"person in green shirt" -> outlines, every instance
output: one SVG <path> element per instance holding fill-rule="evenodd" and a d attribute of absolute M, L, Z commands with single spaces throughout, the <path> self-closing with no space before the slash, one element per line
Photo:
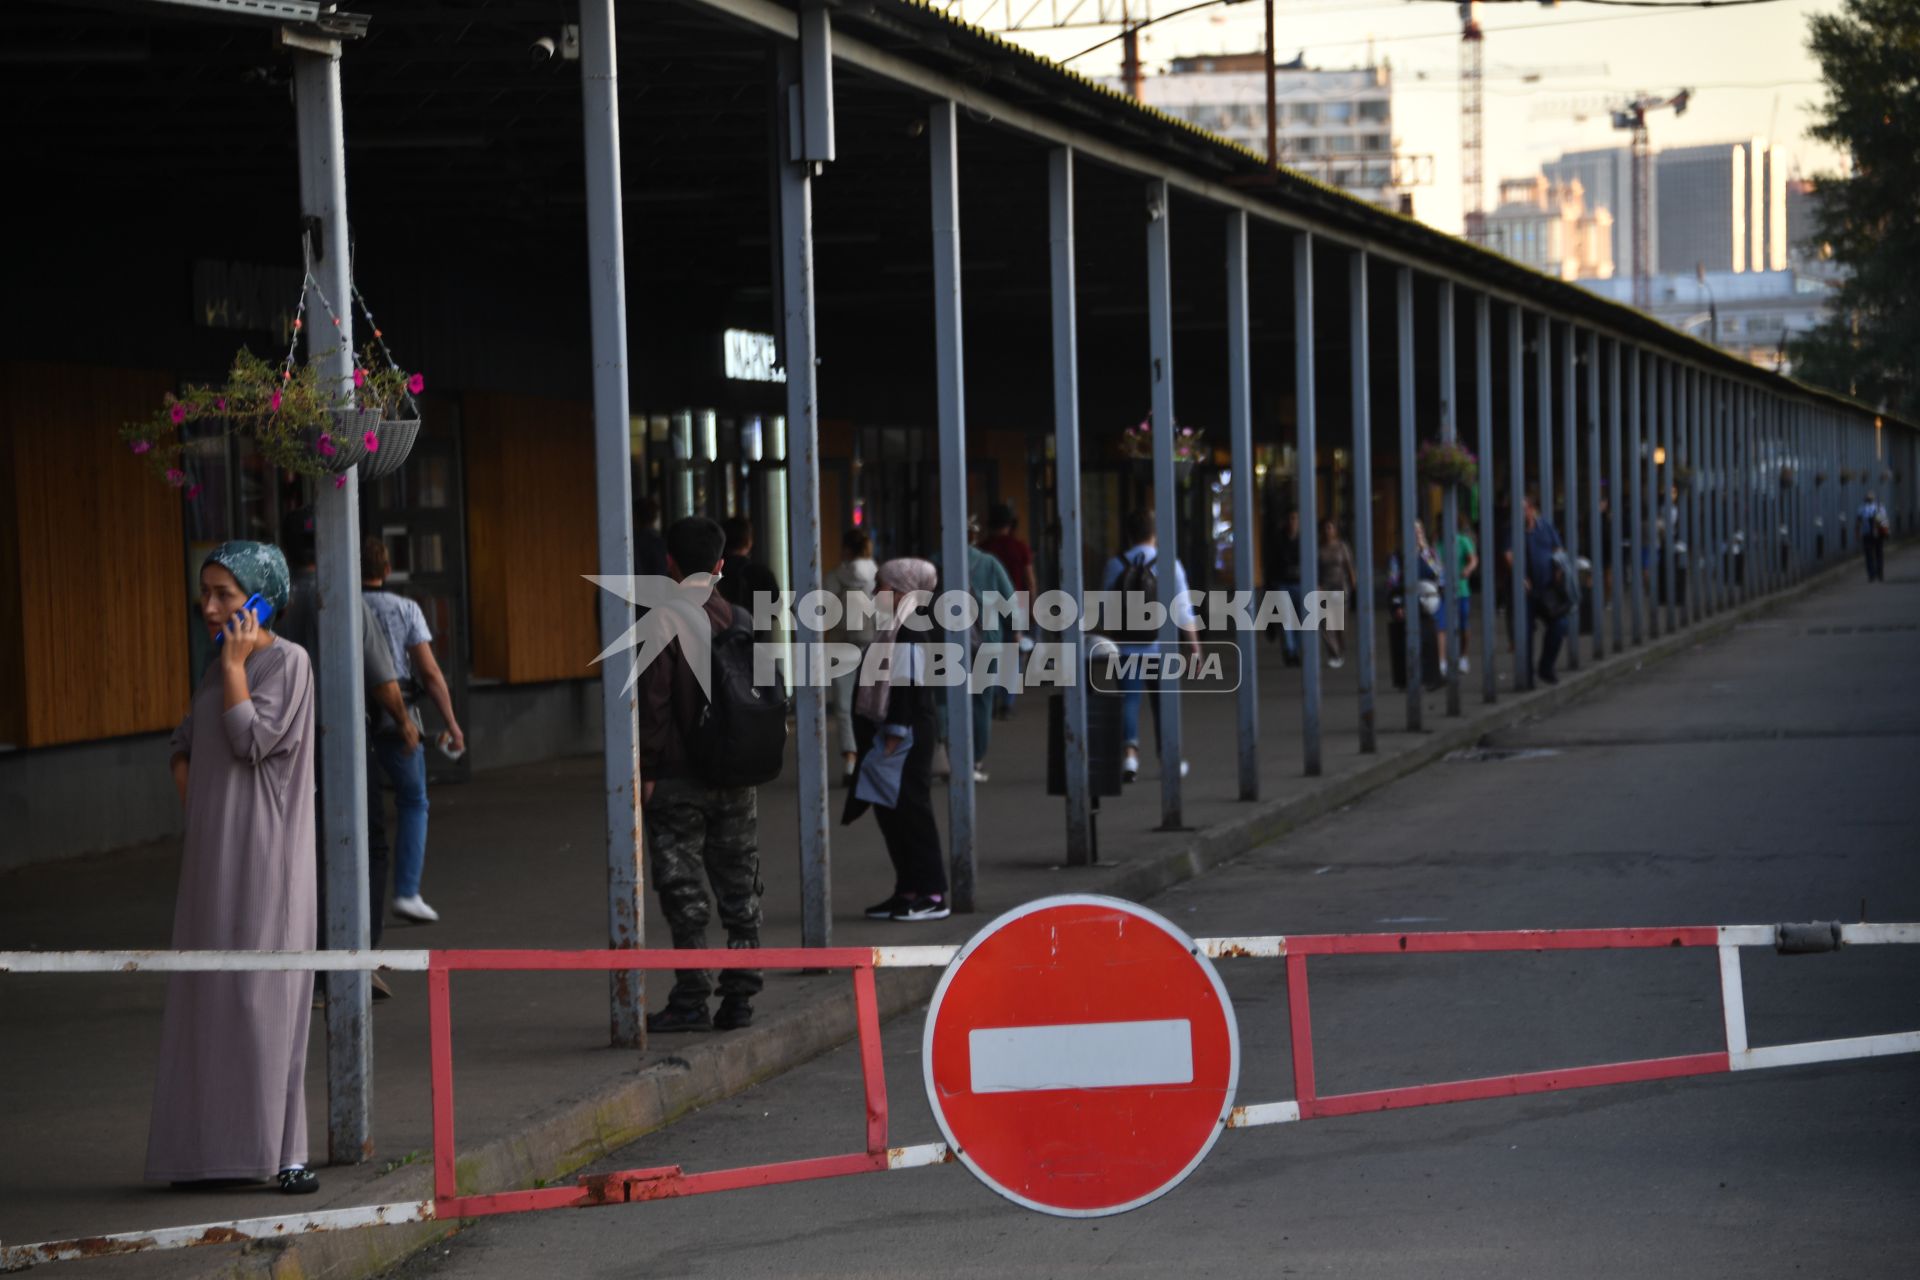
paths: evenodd
<path fill-rule="evenodd" d="M 1471 579 L 1480 564 L 1476 544 L 1471 535 L 1471 521 L 1465 507 L 1459 512 L 1455 540 L 1455 569 L 1457 586 L 1457 598 L 1458 668 L 1463 674 L 1469 671 L 1468 645 L 1471 610 Z"/>

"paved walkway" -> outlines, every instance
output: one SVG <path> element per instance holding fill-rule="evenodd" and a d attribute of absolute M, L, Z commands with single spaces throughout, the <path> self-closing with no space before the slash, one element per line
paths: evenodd
<path fill-rule="evenodd" d="M 1063 803 L 1044 794 L 1044 701 L 1025 699 L 1015 721 L 996 723 L 990 782 L 979 787 L 980 911 L 990 914 L 1046 893 L 1078 889 L 1140 893 L 1168 855 L 1214 840 L 1213 860 L 1239 851 L 1233 832 L 1277 801 L 1322 799 L 1330 805 L 1395 768 L 1415 768 L 1441 740 L 1501 727 L 1526 708 L 1566 699 L 1584 680 L 1485 709 L 1478 698 L 1478 665 L 1463 698 L 1466 720 L 1448 720 L 1442 694 L 1426 697 L 1427 734 L 1403 732 L 1403 697 L 1380 679 L 1379 755 L 1358 754 L 1354 664 L 1325 676 L 1325 777 L 1300 778 L 1299 673 L 1280 666 L 1278 646 L 1261 645 L 1263 807 L 1236 800 L 1233 698 L 1188 697 L 1186 819 L 1199 835 L 1158 833 L 1158 783 L 1152 766 L 1125 795 L 1102 805 L 1100 868 L 1063 868 Z M 0 1240 L 9 1243 L 277 1213 L 296 1207 L 264 1190 L 186 1195 L 139 1184 L 164 983 L 158 976 L 0 978 L 0 1097 Z M 387 946 L 576 948 L 604 945 L 604 866 L 597 761 L 581 759 L 482 774 L 469 787 L 437 789 L 425 892 L 444 917 L 435 927 L 389 926 Z M 461 977 L 454 993 L 461 1150 L 526 1131 L 529 1120 L 677 1059 L 723 1062 L 730 1037 L 676 1037 L 639 1056 L 605 1048 L 605 983 L 596 976 L 495 974 Z M 0 949 L 165 946 L 179 847 L 164 843 L 0 874 Z M 368 1184 L 400 1162 L 417 1162 L 429 1145 L 424 976 L 394 975 L 396 999 L 376 1007 L 376 1161 L 323 1174 L 322 1206 L 395 1197 Z M 914 927 L 864 921 L 858 910 L 889 892 L 891 875 L 873 823 L 833 829 L 836 943 L 958 941 L 984 917 Z M 760 819 L 770 945 L 798 942 L 792 786 L 765 788 Z M 194 1275 L 233 1261 L 231 1249 L 198 1250 L 157 1257 L 64 1264 L 69 1274 Z M 774 975 L 761 1002 L 767 1021 L 841 997 L 844 976 Z M 793 1065 L 760 1041 L 742 1040 L 742 1081 Z M 317 1140 L 325 1113 L 323 1056 L 318 1034 L 307 1078 Z M 1912 578 L 1910 552 L 1889 558 L 1892 579 Z M 1623 674 L 1639 665 L 1634 651 L 1594 675 Z M 665 938 L 664 922 L 650 912 L 648 938 Z M 1878 590 L 1888 599 L 1903 592 L 1898 581 Z"/>

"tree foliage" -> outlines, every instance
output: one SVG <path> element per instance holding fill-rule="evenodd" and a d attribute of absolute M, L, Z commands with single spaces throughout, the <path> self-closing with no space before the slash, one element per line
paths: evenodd
<path fill-rule="evenodd" d="M 1817 179 L 1817 238 L 1848 274 L 1838 292 L 1833 316 L 1792 347 L 1795 375 L 1852 394 L 1902 416 L 1920 416 L 1920 4 L 1914 0 L 1846 0 L 1840 12 L 1810 17 L 1810 48 L 1821 65 L 1827 96 L 1811 135 L 1848 153 L 1853 172 Z"/>

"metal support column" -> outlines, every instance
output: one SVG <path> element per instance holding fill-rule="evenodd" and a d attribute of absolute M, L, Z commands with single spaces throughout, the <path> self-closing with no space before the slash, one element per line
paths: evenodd
<path fill-rule="evenodd" d="M 1419 559 L 1414 524 L 1419 514 L 1417 505 L 1413 269 L 1402 266 L 1396 271 L 1396 312 L 1399 418 L 1399 454 L 1401 595 L 1404 627 L 1406 729 L 1417 732 L 1422 729 L 1424 695 L 1419 596 Z"/>
<path fill-rule="evenodd" d="M 621 580 L 633 576 L 631 462 L 617 46 L 613 0 L 583 0 L 580 10 L 592 376 L 598 573 Z M 608 948 L 633 949 L 644 944 L 644 890 L 636 693 L 629 683 L 636 651 L 622 642 L 635 625 L 635 608 L 623 594 L 598 592 L 603 726 L 603 786 L 608 897 Z M 609 971 L 609 1034 L 614 1047 L 644 1048 L 645 979 L 642 970 Z"/>
<path fill-rule="evenodd" d="M 1232 521 L 1235 533 L 1234 590 L 1252 601 L 1255 588 L 1254 460 L 1251 436 L 1250 334 L 1248 288 L 1248 218 L 1244 209 L 1227 213 L 1226 237 L 1227 245 L 1226 278 Z M 1238 795 L 1244 801 L 1259 799 L 1258 734 L 1257 632 L 1250 628 L 1240 628 L 1235 637 L 1239 652 L 1240 682 L 1237 692 L 1237 725 Z"/>
<path fill-rule="evenodd" d="M 1577 569 L 1580 553 L 1580 537 L 1577 429 L 1578 332 L 1570 322 L 1566 327 L 1560 354 L 1560 398 L 1561 402 L 1560 437 L 1564 518 L 1559 527 L 1569 560 Z M 1566 653 L 1569 670 L 1578 670 L 1581 664 L 1581 616 L 1585 602 L 1569 615 Z"/>
<path fill-rule="evenodd" d="M 1475 589 L 1479 594 L 1482 702 L 1492 704 L 1497 700 L 1497 670 L 1495 660 L 1499 640 L 1497 618 L 1497 568 L 1494 509 L 1496 498 L 1492 399 L 1490 297 L 1480 292 L 1474 300 L 1476 413 L 1479 466 L 1477 539 L 1481 568 Z"/>
<path fill-rule="evenodd" d="M 326 912 L 323 938 L 328 949 L 365 949 L 370 938 L 363 670 L 360 656 L 358 472 L 347 471 L 344 486 L 316 485 L 315 536 L 318 572 L 319 702 L 317 719 L 323 807 L 320 817 Z M 330 305 L 339 326 L 307 326 L 307 357 L 342 392 L 350 387 L 353 363 L 351 284 L 339 46 L 313 42 L 292 52 L 301 210 L 318 223 L 319 236 L 310 245 L 313 278 Z M 327 979 L 328 1164 L 358 1164 L 371 1157 L 372 1034 L 370 985 L 366 973 L 335 972 Z"/>
<path fill-rule="evenodd" d="M 1607 651 L 1606 634 L 1609 612 L 1608 570 L 1615 559 L 1610 544 L 1606 543 L 1600 507 L 1601 492 L 1600 351 L 1598 335 L 1590 330 L 1586 336 L 1586 414 L 1582 428 L 1586 444 L 1586 510 L 1588 522 L 1588 552 L 1592 567 L 1593 589 L 1591 655 L 1596 660 L 1603 658 Z"/>
<path fill-rule="evenodd" d="M 1523 502 L 1526 495 L 1523 313 L 1516 305 L 1508 311 L 1509 443 L 1509 546 L 1510 571 L 1509 620 L 1513 642 L 1513 684 L 1516 691 L 1531 689 L 1534 683 L 1530 639 L 1531 620 L 1526 589 L 1526 531 Z"/>
<path fill-rule="evenodd" d="M 1553 501 L 1555 492 L 1553 466 L 1555 454 L 1552 387 L 1553 323 L 1546 315 L 1538 317 L 1536 362 L 1537 374 L 1537 413 L 1536 430 L 1539 453 L 1537 468 L 1537 482 L 1540 515 L 1558 530 Z"/>
<path fill-rule="evenodd" d="M 1631 567 L 1628 563 L 1627 542 L 1623 533 L 1623 519 L 1627 509 L 1629 486 L 1622 469 L 1622 392 L 1621 365 L 1623 350 L 1618 338 L 1608 341 L 1607 447 L 1608 457 L 1607 468 L 1609 520 L 1606 532 L 1608 550 L 1616 568 L 1609 595 L 1612 652 L 1617 655 L 1624 652 L 1626 631 L 1623 593 L 1627 588 Z"/>
<path fill-rule="evenodd" d="M 1359 749 L 1363 754 L 1377 751 L 1375 692 L 1376 654 L 1375 634 L 1371 419 L 1370 352 L 1368 281 L 1368 256 L 1365 250 L 1354 250 L 1349 259 L 1351 437 L 1354 462 L 1354 531 L 1357 582 L 1353 607 L 1358 619 L 1357 680 L 1359 708 Z"/>
<path fill-rule="evenodd" d="M 816 343 L 811 184 L 819 162 L 808 157 L 803 116 L 820 89 L 804 83 L 820 72 L 809 45 L 804 63 L 801 50 L 785 49 L 780 56 L 781 152 L 775 156 L 781 235 L 780 244 L 782 351 L 786 372 L 787 475 L 789 522 L 788 558 L 790 587 L 799 599 L 821 589 L 824 577 L 820 556 L 818 361 Z M 794 683 L 797 769 L 797 848 L 801 877 L 801 934 L 803 946 L 832 945 L 830 824 L 827 767 L 825 690 L 813 679 L 797 678 Z M 820 639 L 801 610 L 796 611 L 796 641 L 809 647 Z M 796 675 L 810 673 L 810 661 Z"/>
<path fill-rule="evenodd" d="M 1682 625 L 1691 626 L 1701 619 L 1700 605 L 1703 595 L 1701 580 L 1701 530 L 1698 499 L 1702 473 L 1700 451 L 1700 379 L 1696 370 L 1684 366 L 1681 372 L 1681 408 L 1677 432 L 1680 443 L 1677 465 L 1686 467 L 1688 480 L 1676 501 L 1682 512 L 1678 522 L 1684 535 L 1685 557 L 1683 564 L 1685 579 L 1681 589 Z"/>
<path fill-rule="evenodd" d="M 1070 148 L 1057 148 L 1048 155 L 1049 221 L 1057 510 L 1060 527 L 1060 589 L 1073 603 L 1076 618 L 1084 611 L 1085 595 L 1081 491 L 1081 461 L 1077 373 L 1077 321 L 1074 215 L 1074 156 Z M 1073 678 L 1063 690 L 1067 841 L 1068 865 L 1092 865 L 1095 855 L 1088 774 L 1087 711 L 1083 629 L 1077 623 L 1057 638 L 1069 648 Z"/>
<path fill-rule="evenodd" d="M 1677 556 L 1677 505 L 1673 496 L 1674 468 L 1676 461 L 1676 371 L 1672 363 L 1661 361 L 1659 385 L 1660 445 L 1655 454 L 1658 463 L 1656 488 L 1658 517 L 1662 531 L 1660 566 L 1662 589 L 1659 634 L 1668 635 L 1675 631 L 1676 619 L 1675 598 L 1675 572 Z"/>
<path fill-rule="evenodd" d="M 1296 504 L 1300 514 L 1300 587 L 1303 600 L 1311 601 L 1318 589 L 1317 432 L 1314 360 L 1312 234 L 1300 231 L 1293 239 L 1295 387 L 1297 458 L 1295 472 Z M 1321 775 L 1321 637 L 1317 626 L 1301 635 L 1300 653 L 1303 695 L 1303 775 L 1310 777 Z"/>
<path fill-rule="evenodd" d="M 1155 512 L 1158 565 L 1156 584 L 1166 614 L 1160 631 L 1162 652 L 1178 653 L 1181 639 L 1173 609 L 1177 592 L 1178 494 L 1173 445 L 1177 428 L 1174 408 L 1171 287 L 1170 194 L 1166 181 L 1155 178 L 1147 183 L 1147 268 Z M 1179 680 L 1163 679 L 1154 695 L 1159 698 L 1161 731 L 1160 758 L 1162 816 L 1161 831 L 1183 830 L 1181 772 L 1182 750 Z"/>
<path fill-rule="evenodd" d="M 1452 718 L 1461 715 L 1459 661 L 1463 637 L 1458 606 L 1460 559 L 1458 555 L 1458 487 L 1449 484 L 1444 491 L 1439 526 L 1430 542 L 1442 568 L 1442 610 L 1452 644 L 1443 645 L 1446 714 Z M 1452 282 L 1444 279 L 1437 284 L 1438 369 L 1440 384 L 1440 429 L 1442 442 L 1452 444 L 1458 441 L 1458 388 L 1455 342 L 1454 290 Z"/>
<path fill-rule="evenodd" d="M 1631 643 L 1639 647 L 1646 639 L 1645 621 L 1646 603 L 1644 557 L 1646 523 L 1645 498 L 1648 486 L 1644 483 L 1647 433 L 1642 428 L 1646 421 L 1642 374 L 1643 358 L 1638 346 L 1616 348 L 1616 367 L 1623 359 L 1626 363 L 1626 447 L 1624 461 L 1628 466 L 1625 510 L 1627 538 L 1623 551 Z"/>
<path fill-rule="evenodd" d="M 943 593 L 969 593 L 966 425 L 962 339 L 963 322 L 956 105 L 944 98 L 929 107 L 929 122 L 940 510 L 942 533 Z M 948 707 L 950 882 L 954 910 L 974 911 L 977 858 L 975 839 L 975 785 L 972 772 L 973 714 L 968 628 L 949 630 L 945 640 L 957 647 L 968 678 L 946 689 Z"/>

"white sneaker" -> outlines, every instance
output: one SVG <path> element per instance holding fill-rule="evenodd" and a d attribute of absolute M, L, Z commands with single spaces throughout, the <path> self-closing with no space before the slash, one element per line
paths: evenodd
<path fill-rule="evenodd" d="M 1136 780 L 1140 767 L 1139 755 L 1136 749 L 1130 747 L 1126 749 L 1123 759 L 1122 772 L 1123 782 L 1129 783 Z"/>
<path fill-rule="evenodd" d="M 1184 759 L 1180 763 L 1180 777 L 1185 778 L 1190 774 L 1190 763 Z"/>
<path fill-rule="evenodd" d="M 1465 674 L 1469 672 L 1470 668 L 1468 658 L 1463 655 L 1458 661 L 1458 669 L 1460 673 Z"/>
<path fill-rule="evenodd" d="M 987 770 L 977 765 L 973 767 L 972 774 L 974 783 L 984 783 L 989 781 L 989 775 Z"/>
<path fill-rule="evenodd" d="M 1334 669 L 1338 669 L 1344 666 L 1344 658 L 1336 655 L 1328 657 L 1328 666 Z"/>
<path fill-rule="evenodd" d="M 440 916 L 417 894 L 409 897 L 397 898 L 392 903 L 393 912 L 398 916 L 423 923 L 437 922 Z"/>

